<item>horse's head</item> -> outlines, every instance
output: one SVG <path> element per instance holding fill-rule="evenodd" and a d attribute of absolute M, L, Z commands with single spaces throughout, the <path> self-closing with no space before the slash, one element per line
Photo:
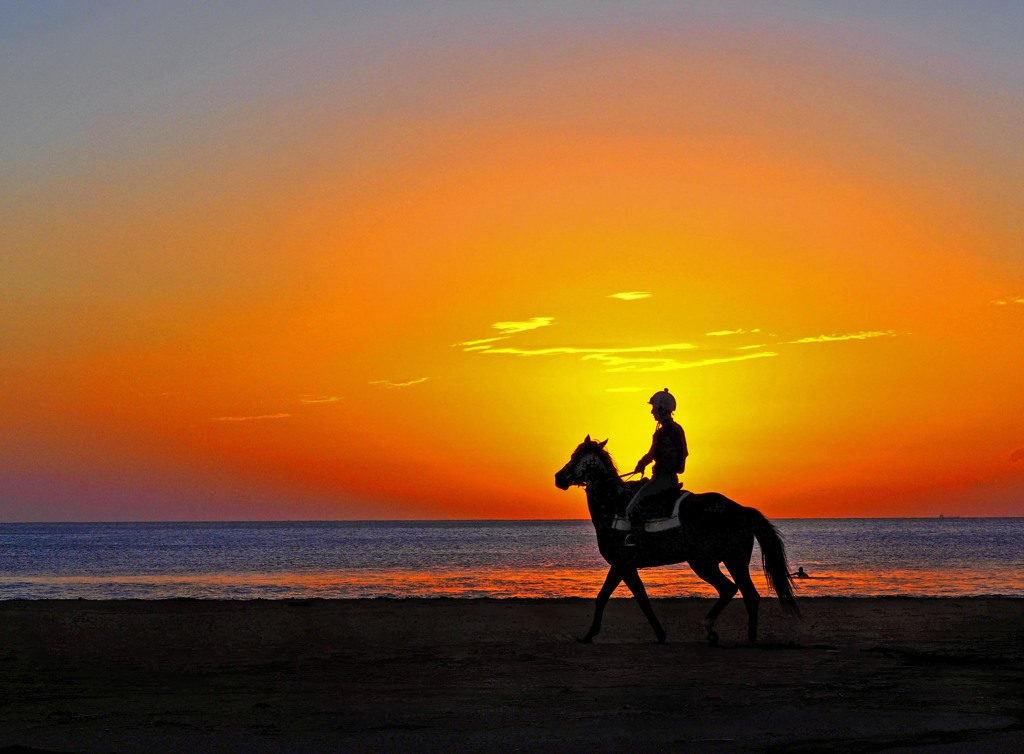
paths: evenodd
<path fill-rule="evenodd" d="M 565 490 L 574 485 L 584 485 L 598 476 L 608 475 L 608 456 L 604 448 L 608 440 L 600 442 L 592 441 L 589 435 L 574 451 L 567 464 L 555 474 L 555 483 L 558 488 Z"/>

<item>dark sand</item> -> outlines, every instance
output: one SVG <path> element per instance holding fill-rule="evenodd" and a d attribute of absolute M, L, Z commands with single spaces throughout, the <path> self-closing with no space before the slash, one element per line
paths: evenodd
<path fill-rule="evenodd" d="M 803 621 L 782 614 L 775 600 L 762 599 L 762 648 L 745 648 L 745 612 L 739 600 L 720 619 L 721 647 L 708 647 L 700 624 L 710 600 L 657 600 L 654 605 L 669 634 L 669 644 L 658 646 L 637 607 L 626 599 L 612 600 L 603 632 L 591 646 L 575 643 L 590 621 L 589 600 L 139 601 L 104 602 L 74 601 L 0 602 L 0 751 L 112 752 L 523 751 L 1014 752 L 1024 750 L 1024 599 L 855 599 L 802 599 Z"/>

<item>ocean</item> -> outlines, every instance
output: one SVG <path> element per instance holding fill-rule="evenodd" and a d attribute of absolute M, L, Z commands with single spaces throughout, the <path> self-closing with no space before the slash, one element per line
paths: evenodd
<path fill-rule="evenodd" d="M 593 597 L 606 571 L 589 521 L 83 523 L 0 524 L 0 599 L 144 599 L 193 598 L 210 599 L 490 597 Z M 797 596 L 917 596 L 934 597 L 999 595 L 1024 597 L 1024 518 L 951 518 L 943 519 L 783 519 L 774 521 L 785 541 L 792 570 L 802 566 L 810 578 L 797 580 Z M 715 596 L 711 588 L 683 565 L 642 571 L 652 597 Z M 762 596 L 767 593 L 756 546 L 751 569 Z M 624 586 L 615 596 L 628 596 Z"/>

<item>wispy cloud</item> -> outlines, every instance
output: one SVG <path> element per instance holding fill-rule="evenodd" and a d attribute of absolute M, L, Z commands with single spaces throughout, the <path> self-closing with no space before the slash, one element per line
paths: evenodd
<path fill-rule="evenodd" d="M 1003 306 L 1014 304 L 1024 304 L 1024 296 L 1018 296 L 1005 299 L 996 300 L 992 302 L 994 305 Z"/>
<path fill-rule="evenodd" d="M 625 301 L 634 301 L 649 298 L 653 295 L 649 292 L 639 291 L 630 291 L 626 292 L 620 292 L 609 295 L 608 297 Z"/>
<path fill-rule="evenodd" d="M 342 399 L 338 396 L 316 395 L 301 395 L 297 397 L 302 404 L 317 404 L 332 403 L 340 401 Z"/>
<path fill-rule="evenodd" d="M 765 351 L 742 356 L 713 358 L 692 362 L 683 363 L 680 367 L 681 369 L 694 368 L 749 360 L 774 357 L 778 356 L 778 353 L 770 351 Z"/>
<path fill-rule="evenodd" d="M 466 347 L 466 351 L 472 348 L 478 348 L 487 344 L 507 339 L 507 336 L 495 336 L 497 337 L 486 338 L 462 342 L 454 345 L 458 347 Z"/>
<path fill-rule="evenodd" d="M 692 350 L 698 348 L 689 342 L 660 345 L 605 349 L 564 346 L 532 349 L 516 348 L 494 348 L 481 351 L 481 353 L 532 357 L 541 356 L 579 356 L 582 360 L 599 362 L 609 372 L 652 372 L 671 371 L 778 356 L 775 352 L 765 351 L 737 356 L 718 357 L 692 361 L 683 361 L 672 356 L 658 355 Z M 631 391 L 635 389 L 622 389 Z"/>
<path fill-rule="evenodd" d="M 1011 463 L 1024 463 L 1024 446 L 1014 451 L 1009 455 L 1009 459 Z"/>
<path fill-rule="evenodd" d="M 642 372 L 667 371 L 679 368 L 680 361 L 672 358 L 641 358 L 625 357 L 601 354 L 584 357 L 585 360 L 595 360 L 607 367 L 606 371 L 611 372 L 642 371 Z"/>
<path fill-rule="evenodd" d="M 404 388 L 423 383 L 430 379 L 428 376 L 404 382 L 393 382 L 389 380 L 382 380 L 372 381 L 368 384 L 381 386 L 388 389 Z"/>
<path fill-rule="evenodd" d="M 742 356 L 711 358 L 694 361 L 685 362 L 670 358 L 664 359 L 613 359 L 605 360 L 609 372 L 624 372 L 628 371 L 653 372 L 672 371 L 716 365 L 778 356 L 777 352 L 765 351 Z"/>
<path fill-rule="evenodd" d="M 760 328 L 750 330 L 740 329 L 715 331 L 706 333 L 707 336 L 718 337 L 742 334 L 760 333 Z"/>
<path fill-rule="evenodd" d="M 554 317 L 535 317 L 525 321 L 505 321 L 493 323 L 492 328 L 499 330 L 503 335 L 486 338 L 477 339 L 454 344 L 455 347 L 462 347 L 465 351 L 486 350 L 490 344 L 507 339 L 512 335 L 554 325 Z"/>
<path fill-rule="evenodd" d="M 863 340 L 881 337 L 893 337 L 897 335 L 897 331 L 892 330 L 884 331 L 866 331 L 843 334 L 821 335 L 820 336 L 808 337 L 793 341 L 788 342 L 792 344 L 818 343 L 857 340 Z"/>
<path fill-rule="evenodd" d="M 622 348 L 583 348 L 567 346 L 531 349 L 513 348 L 495 348 L 489 349 L 484 353 L 524 356 L 580 355 L 585 358 L 610 356 L 620 354 L 647 353 L 668 352 L 695 349 L 695 345 L 684 343 Z"/>
<path fill-rule="evenodd" d="M 231 416 L 213 417 L 210 421 L 221 422 L 242 422 L 251 421 L 270 420 L 291 418 L 293 414 L 285 413 L 278 413 L 276 414 L 246 416 Z"/>
<path fill-rule="evenodd" d="M 554 317 L 534 317 L 527 321 L 507 321 L 494 323 L 492 327 L 500 331 L 505 335 L 509 335 L 550 326 L 554 323 Z"/>

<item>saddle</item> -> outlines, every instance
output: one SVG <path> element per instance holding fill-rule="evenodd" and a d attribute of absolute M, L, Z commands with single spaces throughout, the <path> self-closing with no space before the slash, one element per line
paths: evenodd
<path fill-rule="evenodd" d="M 682 527 L 679 516 L 681 504 L 692 494 L 689 490 L 684 490 L 680 493 L 672 490 L 670 494 L 675 496 L 671 511 L 668 516 L 650 518 L 644 522 L 643 530 L 649 533 L 659 533 Z M 613 530 L 627 532 L 632 531 L 630 521 L 624 515 L 617 514 L 612 525 Z"/>

